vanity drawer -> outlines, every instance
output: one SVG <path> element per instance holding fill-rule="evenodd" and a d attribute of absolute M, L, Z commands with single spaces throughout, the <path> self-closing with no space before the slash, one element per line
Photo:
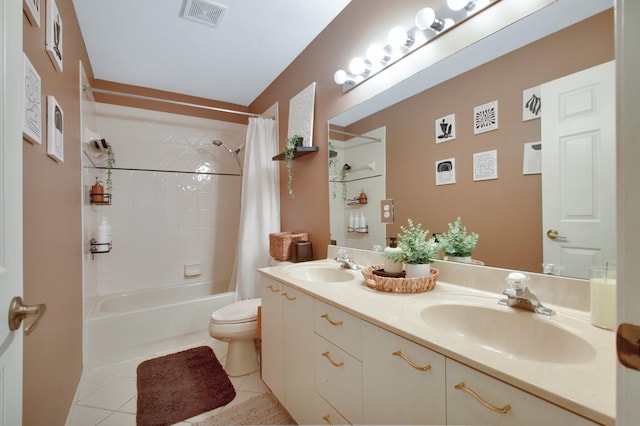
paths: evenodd
<path fill-rule="evenodd" d="M 361 362 L 322 337 L 316 334 L 314 348 L 316 352 L 314 356 L 315 372 L 315 390 L 351 423 L 362 423 L 363 417 L 363 394 L 362 389 L 363 378 Z"/>
<path fill-rule="evenodd" d="M 447 358 L 446 367 L 447 425 L 489 424 L 498 426 L 503 425 L 535 426 L 542 425 L 574 426 L 597 425 L 591 421 L 516 388 L 457 362 Z M 504 414 L 495 412 L 480 402 L 480 398 L 497 409 L 504 409 L 509 406 L 508 411 Z M 462 389 L 456 389 L 462 382 L 467 390 L 477 393 L 477 397 Z"/>
<path fill-rule="evenodd" d="M 341 310 L 316 299 L 314 299 L 314 331 L 318 334 L 324 337 L 359 360 L 361 360 L 362 346 L 361 320 Z"/>
<path fill-rule="evenodd" d="M 346 425 L 350 424 L 341 414 L 318 394 L 316 392 L 315 411 L 315 418 L 312 424 L 323 425 L 323 424 L 330 425 Z"/>

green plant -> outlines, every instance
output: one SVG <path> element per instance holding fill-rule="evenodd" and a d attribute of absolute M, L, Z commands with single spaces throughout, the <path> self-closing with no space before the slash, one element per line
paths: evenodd
<path fill-rule="evenodd" d="M 106 186 L 106 190 L 108 194 L 112 194 L 112 169 L 116 163 L 115 154 L 111 144 L 108 144 L 106 152 L 107 156 L 106 166 L 107 170 Z"/>
<path fill-rule="evenodd" d="M 448 225 L 448 232 L 440 235 L 440 247 L 446 255 L 453 256 L 464 257 L 471 256 L 474 249 L 475 249 L 479 236 L 479 235 L 473 232 L 469 234 L 467 232 L 466 226 L 463 225 L 460 217 L 458 217 L 452 226 L 451 222 Z"/>
<path fill-rule="evenodd" d="M 433 239 L 426 239 L 429 231 L 422 228 L 420 223 L 415 225 L 410 217 L 408 220 L 408 227 L 401 226 L 401 232 L 398 236 L 398 242 L 397 246 L 403 251 L 400 253 L 383 253 L 384 256 L 399 263 L 412 264 L 429 264 L 436 253 L 437 245 Z"/>
<path fill-rule="evenodd" d="M 296 146 L 302 142 L 303 137 L 296 134 L 287 139 L 285 144 L 284 155 L 284 160 L 286 164 L 287 170 L 287 183 L 288 193 L 291 198 L 295 198 L 294 193 L 292 187 L 293 176 L 292 169 L 292 162 L 294 155 L 296 151 Z"/>

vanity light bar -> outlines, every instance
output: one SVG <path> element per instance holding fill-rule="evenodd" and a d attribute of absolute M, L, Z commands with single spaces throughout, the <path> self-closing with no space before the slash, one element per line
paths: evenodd
<path fill-rule="evenodd" d="M 436 38 L 450 29 L 475 15 L 500 0 L 440 0 L 440 5 L 436 8 L 426 7 L 417 12 L 415 19 L 415 26 L 408 30 L 398 26 L 394 27 L 389 33 L 386 46 L 376 43 L 371 44 L 367 51 L 366 59 L 359 57 L 352 58 L 347 70 L 339 69 L 334 74 L 334 83 L 342 85 L 343 93 L 345 93 Z"/>

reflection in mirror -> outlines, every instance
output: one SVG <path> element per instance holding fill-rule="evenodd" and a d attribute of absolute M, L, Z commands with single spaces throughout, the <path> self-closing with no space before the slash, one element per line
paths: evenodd
<path fill-rule="evenodd" d="M 329 166 L 330 192 L 329 196 L 330 212 L 330 225 L 331 238 L 337 245 L 371 250 L 377 244 L 384 248 L 385 227 L 380 220 L 380 201 L 385 198 L 385 128 L 381 127 L 360 135 L 347 132 L 335 126 L 329 126 Z"/>
<path fill-rule="evenodd" d="M 460 216 L 469 230 L 481 235 L 472 257 L 490 266 L 543 273 L 543 239 L 546 235 L 542 227 L 542 195 L 541 174 L 526 172 L 525 154 L 528 144 L 541 142 L 541 118 L 524 119 L 524 94 L 543 84 L 614 59 L 613 10 L 607 9 L 577 23 L 463 73 L 451 68 L 452 77 L 439 84 L 416 89 L 413 96 L 363 118 L 344 120 L 349 111 L 329 122 L 345 131 L 356 134 L 367 134 L 375 129 L 384 128 L 387 151 L 382 163 L 386 162 L 385 197 L 395 201 L 395 224 L 388 226 L 378 239 L 356 240 L 345 238 L 344 244 L 334 236 L 334 229 L 346 229 L 349 214 L 345 212 L 341 217 L 342 222 L 338 228 L 334 227 L 334 213 L 332 207 L 331 220 L 332 237 L 341 245 L 371 249 L 374 244 L 385 245 L 385 237 L 396 235 L 408 218 L 421 223 L 433 233 L 445 232 L 448 224 Z M 477 107 L 494 104 L 496 123 L 486 132 L 477 132 Z M 474 154 L 494 153 L 498 163 L 487 176 L 480 173 L 474 160 Z M 438 123 L 455 114 L 455 136 L 442 143 L 437 137 Z M 454 158 L 454 178 L 437 185 L 437 163 Z M 376 201 L 376 213 L 367 218 L 369 226 L 379 222 L 379 202 Z M 355 197 L 362 185 L 353 181 L 346 196 Z M 594 263 L 607 260 L 594 255 Z M 544 98 L 540 114 L 544 117 Z M 342 159 L 338 166 L 351 161 Z M 338 188 L 337 198 L 342 197 Z M 558 273 L 561 268 L 551 269 Z"/>

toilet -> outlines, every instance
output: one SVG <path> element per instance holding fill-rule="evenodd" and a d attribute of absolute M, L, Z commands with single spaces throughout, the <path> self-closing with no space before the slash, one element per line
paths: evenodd
<path fill-rule="evenodd" d="M 239 301 L 223 307 L 212 313 L 209 326 L 209 333 L 213 338 L 229 342 L 225 365 L 225 371 L 231 377 L 246 375 L 259 370 L 258 357 L 255 340 L 257 336 L 257 314 L 258 308 L 261 304 L 261 297 Z"/>

